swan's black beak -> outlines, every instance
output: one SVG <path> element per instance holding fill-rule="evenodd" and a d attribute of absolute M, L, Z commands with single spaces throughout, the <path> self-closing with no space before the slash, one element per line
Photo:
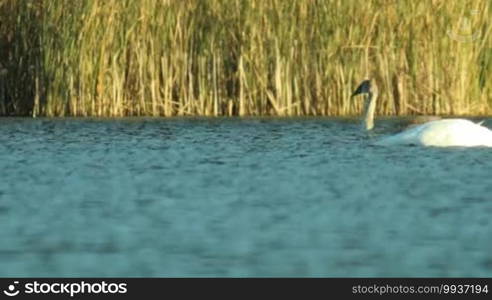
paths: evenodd
<path fill-rule="evenodd" d="M 369 93 L 370 91 L 370 80 L 364 80 L 357 88 L 353 93 L 351 96 L 352 97 L 356 96 L 360 94 Z"/>

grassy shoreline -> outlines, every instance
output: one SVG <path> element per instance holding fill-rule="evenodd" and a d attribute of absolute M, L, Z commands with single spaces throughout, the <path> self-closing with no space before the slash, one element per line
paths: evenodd
<path fill-rule="evenodd" d="M 492 48 L 490 36 L 492 8 L 488 1 L 428 1 L 382 0 L 378 1 L 308 0 L 287 1 L 279 0 L 89 0 L 79 1 L 57 0 L 0 0 L 0 115 L 121 117 L 126 116 L 343 116 L 358 115 L 362 107 L 360 100 L 350 99 L 350 94 L 358 82 L 369 75 L 378 81 L 381 93 L 377 111 L 381 115 L 435 114 L 440 115 L 492 115 Z"/>

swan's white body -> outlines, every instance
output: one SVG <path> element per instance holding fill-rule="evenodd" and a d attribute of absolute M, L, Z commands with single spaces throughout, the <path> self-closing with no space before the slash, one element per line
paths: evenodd
<path fill-rule="evenodd" d="M 479 146 L 492 147 L 492 131 L 485 127 L 464 119 L 444 119 L 442 120 L 432 121 L 406 130 L 395 135 L 383 138 L 375 143 L 379 145 L 414 145 L 444 147 L 456 146 L 467 147 L 475 147 Z"/>
<path fill-rule="evenodd" d="M 465 147 L 476 147 L 481 146 L 488 147 L 492 147 L 492 131 L 488 128 L 464 119 L 444 119 L 442 120 L 437 120 L 413 127 L 397 134 L 392 136 L 385 137 L 375 143 L 378 145 L 414 145 L 444 147 L 458 146 Z M 354 93 L 353 96 L 360 94 L 367 94 L 365 106 L 364 126 L 366 130 L 372 130 L 377 96 L 377 86 L 371 84 L 370 80 L 364 80 Z"/>

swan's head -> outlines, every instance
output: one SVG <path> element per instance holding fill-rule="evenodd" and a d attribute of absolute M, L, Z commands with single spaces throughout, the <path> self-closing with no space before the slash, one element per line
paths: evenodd
<path fill-rule="evenodd" d="M 362 94 L 369 94 L 377 92 L 377 86 L 376 88 L 375 84 L 371 84 L 371 80 L 368 79 L 361 82 L 361 83 L 354 92 L 353 91 L 352 97 Z"/>
<path fill-rule="evenodd" d="M 368 79 L 366 79 L 361 83 L 353 93 L 352 97 L 362 94 L 366 94 L 364 105 L 364 126 L 365 130 L 371 130 L 374 126 L 374 116 L 376 108 L 377 90 L 377 86 Z"/>

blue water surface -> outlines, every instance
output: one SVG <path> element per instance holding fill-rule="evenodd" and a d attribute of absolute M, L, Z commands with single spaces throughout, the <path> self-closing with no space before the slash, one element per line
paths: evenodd
<path fill-rule="evenodd" d="M 2 118 L 0 125 L 0 276 L 240 276 L 444 276 L 492 276 L 492 148 L 437 148 L 372 146 L 372 141 L 397 129 L 400 119 L 378 120 L 376 132 L 369 135 L 361 131 L 357 120 L 320 118 L 302 119 L 29 119 Z M 487 119 L 485 125 L 492 128 L 492 119 Z"/>

